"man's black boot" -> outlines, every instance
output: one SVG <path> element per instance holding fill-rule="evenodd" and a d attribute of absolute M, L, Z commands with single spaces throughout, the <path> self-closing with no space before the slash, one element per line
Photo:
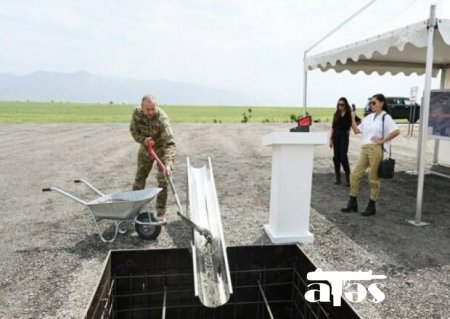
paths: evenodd
<path fill-rule="evenodd" d="M 358 210 L 357 198 L 351 195 L 346 208 L 342 208 L 341 211 L 342 212 L 346 213 L 353 212 L 357 212 Z"/>
<path fill-rule="evenodd" d="M 362 216 L 368 216 L 375 215 L 376 213 L 376 209 L 375 202 L 376 201 L 370 200 L 364 212 L 361 213 Z"/>

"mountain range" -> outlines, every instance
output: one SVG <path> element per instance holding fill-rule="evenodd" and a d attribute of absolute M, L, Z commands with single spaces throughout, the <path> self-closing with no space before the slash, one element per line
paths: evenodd
<path fill-rule="evenodd" d="M 93 103 L 97 102 L 104 103 L 139 103 L 144 94 L 154 94 L 160 104 L 185 105 L 250 105 L 265 104 L 262 99 L 235 92 L 192 83 L 164 80 L 140 80 L 124 77 L 102 76 L 92 74 L 82 71 L 74 73 L 68 73 L 39 71 L 26 75 L 0 74 L 0 100 L 11 101 L 18 100 Z"/>

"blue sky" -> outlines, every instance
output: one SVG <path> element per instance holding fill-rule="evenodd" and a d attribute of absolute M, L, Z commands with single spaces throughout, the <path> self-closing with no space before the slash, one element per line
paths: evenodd
<path fill-rule="evenodd" d="M 93 74 L 119 76 L 150 80 L 163 79 L 196 83 L 264 98 L 268 105 L 300 105 L 302 94 L 303 51 L 369 1 L 363 0 L 298 0 L 294 1 L 242 0 L 209 1 L 205 0 L 164 0 L 98 1 L 0 0 L 0 40 L 3 45 L 0 51 L 0 73 L 27 74 L 40 70 L 66 72 L 86 71 Z M 369 75 L 313 71 L 309 73 L 308 105 L 332 106 L 341 95 L 362 107 L 368 96 L 379 92 L 389 95 L 409 95 L 411 86 L 418 86 L 422 90 L 424 79 L 418 76 Z M 312 52 L 318 52 L 358 40 L 386 28 L 404 14 L 415 0 L 379 0 L 364 13 Z"/>

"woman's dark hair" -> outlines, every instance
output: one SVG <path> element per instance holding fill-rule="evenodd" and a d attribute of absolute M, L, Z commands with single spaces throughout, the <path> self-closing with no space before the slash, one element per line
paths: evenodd
<path fill-rule="evenodd" d="M 338 101 L 336 107 L 336 111 L 334 114 L 333 118 L 333 122 L 337 121 L 337 120 L 339 117 L 340 116 L 339 103 L 344 103 L 345 109 L 345 116 L 351 118 L 351 109 L 347 99 L 345 97 L 341 97 Z"/>
<path fill-rule="evenodd" d="M 391 113 L 390 110 L 389 106 L 385 97 L 383 94 L 376 94 L 371 97 L 374 98 L 380 102 L 382 102 L 383 103 L 382 110 L 389 114 Z"/>

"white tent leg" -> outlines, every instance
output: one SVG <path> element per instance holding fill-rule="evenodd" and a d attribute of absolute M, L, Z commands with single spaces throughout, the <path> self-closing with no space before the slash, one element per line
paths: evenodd
<path fill-rule="evenodd" d="M 437 165 L 439 161 L 438 162 L 439 152 L 439 139 L 435 139 L 435 144 L 433 156 L 433 165 Z M 441 90 L 445 89 L 445 85 L 448 73 L 448 69 L 444 68 L 441 71 L 441 75 L 440 88 Z"/>
<path fill-rule="evenodd" d="M 425 90 L 423 99 L 421 103 L 423 107 L 420 107 L 420 113 L 419 117 L 420 119 L 418 133 L 417 156 L 416 154 L 416 166 L 415 170 L 407 171 L 406 170 L 406 174 L 411 175 L 418 175 L 419 173 L 420 162 L 421 160 L 420 156 L 422 147 L 421 143 L 422 139 L 422 134 L 423 130 L 422 130 L 424 122 L 422 119 L 424 118 L 424 106 Z"/>
<path fill-rule="evenodd" d="M 307 108 L 307 71 L 307 66 L 306 61 L 307 51 L 305 51 L 304 53 L 304 57 L 303 61 L 304 63 L 304 67 L 303 86 L 303 116 L 306 116 Z"/>
<path fill-rule="evenodd" d="M 436 165 L 438 164 L 439 145 L 439 139 L 435 139 L 435 142 L 433 156 L 433 163 L 431 164 Z"/>
<path fill-rule="evenodd" d="M 423 131 L 424 121 L 423 122 L 425 99 L 426 92 L 424 89 L 424 101 L 423 99 L 420 115 L 419 133 L 418 136 L 418 145 L 416 159 L 416 174 L 419 174 L 421 160 L 422 146 Z"/>
<path fill-rule="evenodd" d="M 425 165 L 426 146 L 428 137 L 428 122 L 430 102 L 430 97 L 431 83 L 434 49 L 433 44 L 434 32 L 436 25 L 435 10 L 436 12 L 436 6 L 434 3 L 430 8 L 430 16 L 427 27 L 428 27 L 427 49 L 426 64 L 425 89 L 424 90 L 424 101 L 422 109 L 421 125 L 420 150 L 417 195 L 417 201 L 415 219 L 408 222 L 416 226 L 422 226 L 430 224 L 428 223 L 421 222 L 423 202 L 423 196 Z"/>

